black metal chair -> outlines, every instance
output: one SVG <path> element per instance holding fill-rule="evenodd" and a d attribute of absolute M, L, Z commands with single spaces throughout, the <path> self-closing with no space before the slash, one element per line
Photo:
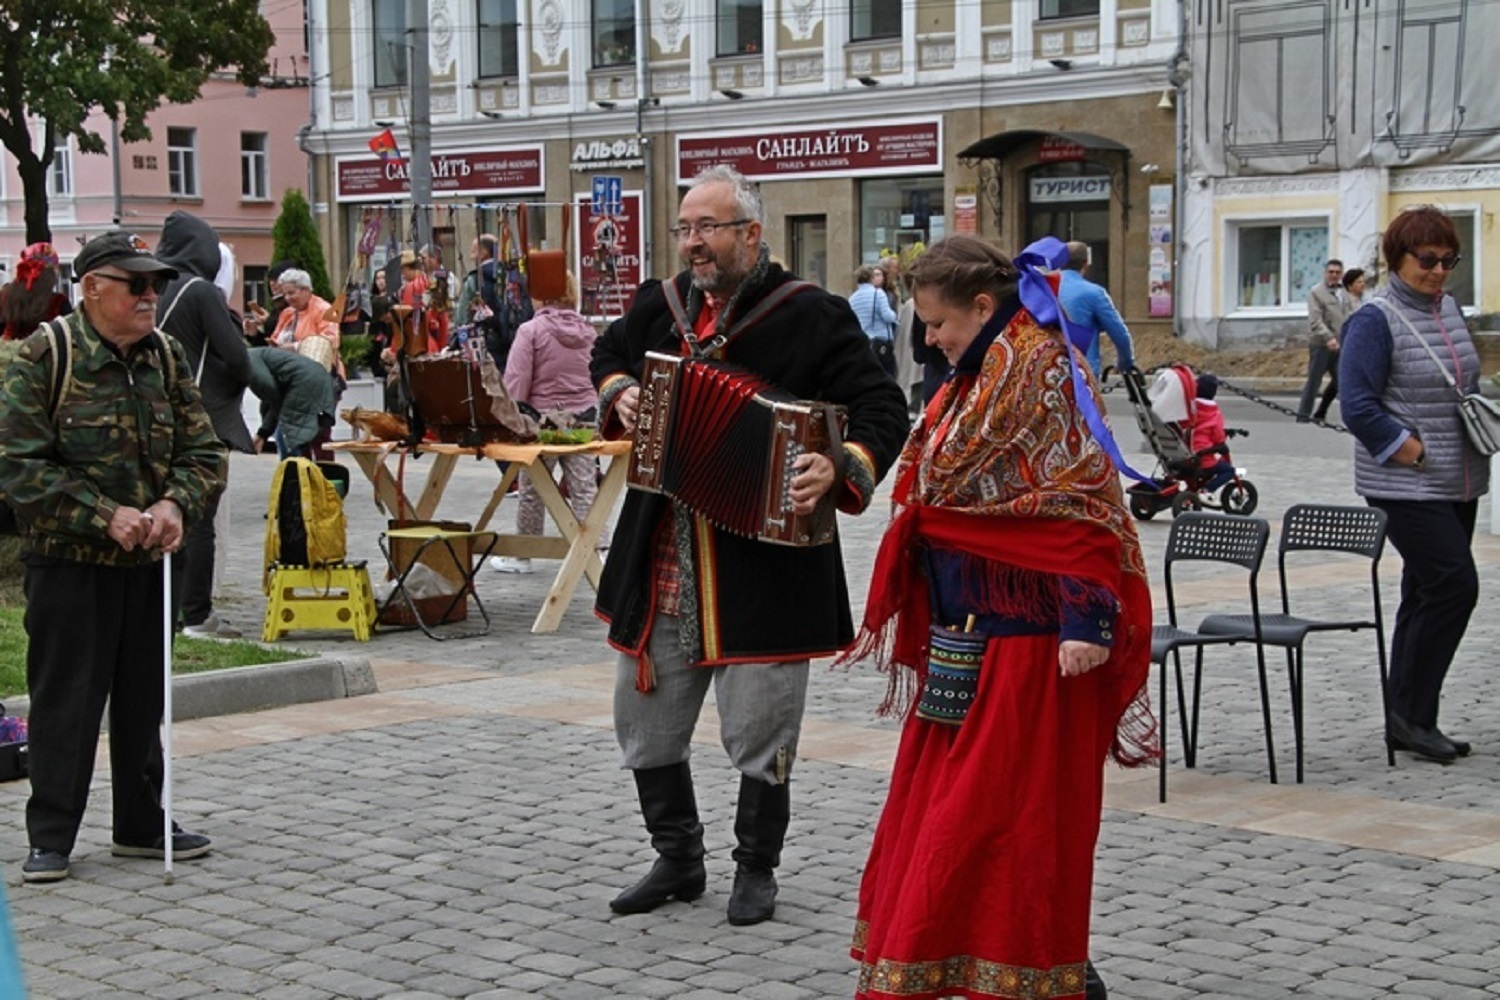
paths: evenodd
<path fill-rule="evenodd" d="M 1260 616 L 1261 641 L 1265 644 L 1285 648 L 1292 702 L 1296 758 L 1296 781 L 1303 782 L 1304 728 L 1303 693 L 1304 644 L 1308 636 L 1314 632 L 1371 630 L 1375 631 L 1382 705 L 1382 729 L 1385 733 L 1388 765 L 1396 763 L 1387 728 L 1389 711 L 1387 654 L 1378 574 L 1386 533 L 1386 513 L 1379 508 L 1306 504 L 1292 506 L 1285 514 L 1279 545 L 1278 572 L 1281 595 L 1281 613 Z M 1292 615 L 1287 577 L 1287 554 L 1296 552 L 1347 553 L 1369 558 L 1373 613 L 1372 618 L 1328 619 Z M 1204 620 L 1199 630 L 1213 635 L 1242 632 L 1249 623 L 1242 615 L 1215 615 Z"/>
<path fill-rule="evenodd" d="M 1256 641 L 1262 705 L 1271 782 L 1277 781 L 1264 656 L 1256 624 L 1260 619 L 1257 579 L 1269 537 L 1269 524 L 1263 519 L 1203 512 L 1186 512 L 1172 522 L 1164 562 L 1164 578 L 1170 624 L 1153 626 L 1152 659 L 1160 669 L 1159 697 L 1162 746 L 1159 780 L 1159 800 L 1166 802 L 1167 766 L 1166 737 L 1167 697 L 1167 659 L 1171 658 L 1176 676 L 1178 709 L 1186 767 L 1195 767 L 1196 757 L 1204 646 Z M 1184 630 L 1180 625 L 1173 579 L 1173 564 L 1189 561 L 1205 561 L 1234 564 L 1247 570 L 1250 614 L 1242 627 L 1210 633 Z M 1196 650 L 1192 714 L 1189 722 L 1179 651 L 1186 646 Z"/>

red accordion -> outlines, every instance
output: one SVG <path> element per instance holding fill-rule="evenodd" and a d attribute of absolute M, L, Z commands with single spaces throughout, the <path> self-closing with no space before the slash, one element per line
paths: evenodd
<path fill-rule="evenodd" d="M 798 546 L 820 545 L 834 540 L 835 516 L 832 489 L 809 515 L 794 515 L 788 495 L 796 458 L 806 452 L 831 453 L 841 445 L 845 416 L 842 408 L 824 402 L 799 400 L 743 368 L 713 360 L 680 358 L 652 352 L 646 355 L 641 384 L 635 440 L 627 475 L 628 486 L 667 495 L 729 532 L 774 543 Z"/>

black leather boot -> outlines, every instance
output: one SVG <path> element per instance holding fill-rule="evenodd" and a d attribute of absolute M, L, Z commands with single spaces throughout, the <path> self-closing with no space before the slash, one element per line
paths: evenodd
<path fill-rule="evenodd" d="M 789 787 L 786 783 L 772 784 L 742 775 L 735 827 L 737 846 L 731 854 L 738 865 L 728 905 L 728 922 L 736 926 L 754 925 L 773 917 L 778 888 L 774 877 L 789 820 Z"/>
<path fill-rule="evenodd" d="M 1085 1000 L 1108 1000 L 1108 990 L 1090 960 L 1086 962 L 1085 987 Z"/>
<path fill-rule="evenodd" d="M 633 771 L 643 816 L 654 847 L 659 855 L 648 874 L 633 886 L 610 902 L 613 912 L 624 914 L 648 912 L 672 899 L 690 901 L 699 898 L 705 890 L 706 876 L 704 863 L 703 828 L 699 820 L 689 762 Z"/>

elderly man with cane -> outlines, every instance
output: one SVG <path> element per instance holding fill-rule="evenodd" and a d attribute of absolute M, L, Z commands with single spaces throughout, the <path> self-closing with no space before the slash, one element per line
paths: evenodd
<path fill-rule="evenodd" d="M 72 265 L 80 290 L 81 309 L 29 336 L 6 374 L 0 396 L 0 493 L 13 510 L 25 536 L 31 793 L 26 812 L 30 851 L 21 871 L 25 883 L 64 880 L 85 809 L 105 701 L 109 706 L 115 856 L 188 859 L 208 853 L 209 838 L 174 829 L 169 845 L 162 802 L 164 762 L 160 737 L 166 686 L 157 674 L 167 660 L 163 556 L 181 547 L 184 532 L 223 488 L 227 456 L 204 409 L 181 344 L 154 331 L 157 298 L 175 273 L 132 234 L 112 231 L 85 244 Z"/>

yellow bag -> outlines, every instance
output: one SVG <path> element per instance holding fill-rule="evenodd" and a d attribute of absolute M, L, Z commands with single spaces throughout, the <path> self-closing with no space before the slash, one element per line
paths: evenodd
<path fill-rule="evenodd" d="M 266 529 L 263 589 L 269 592 L 270 568 L 275 565 L 317 567 L 342 562 L 346 555 L 346 519 L 341 498 L 336 488 L 313 461 L 301 458 L 289 458 L 279 464 L 272 478 Z"/>

